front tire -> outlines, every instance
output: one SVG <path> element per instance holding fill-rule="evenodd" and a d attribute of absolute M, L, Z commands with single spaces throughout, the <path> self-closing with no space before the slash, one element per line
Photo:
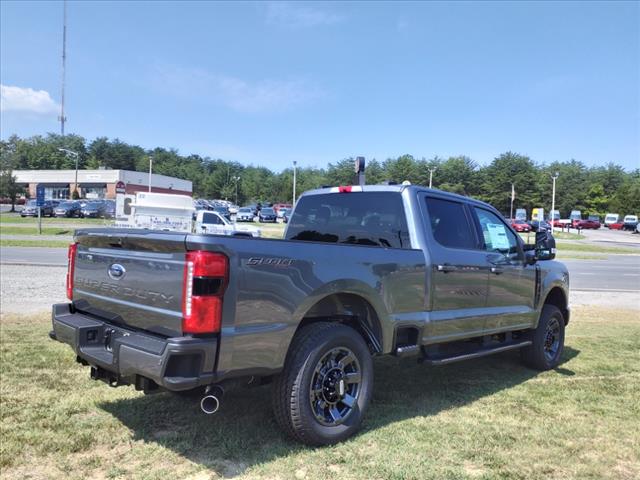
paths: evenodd
<path fill-rule="evenodd" d="M 537 328 L 532 331 L 532 345 L 521 349 L 521 356 L 524 363 L 531 368 L 543 371 L 555 368 L 560 362 L 564 348 L 565 330 L 565 320 L 560 310 L 556 307 L 552 305 L 544 305 Z"/>
<path fill-rule="evenodd" d="M 295 439 L 308 445 L 317 446 L 333 444 L 346 439 L 358 431 L 371 396 L 373 384 L 373 366 L 371 354 L 362 337 L 353 329 L 342 324 L 321 322 L 308 325 L 296 333 L 290 347 L 283 372 L 276 378 L 273 387 L 273 404 L 276 421 L 284 431 Z"/>

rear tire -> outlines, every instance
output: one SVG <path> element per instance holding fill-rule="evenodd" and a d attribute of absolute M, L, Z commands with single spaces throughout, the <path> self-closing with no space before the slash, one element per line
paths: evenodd
<path fill-rule="evenodd" d="M 537 329 L 532 331 L 531 340 L 533 341 L 532 345 L 521 349 L 521 357 L 524 363 L 531 368 L 543 371 L 555 368 L 560 362 L 564 348 L 565 330 L 565 320 L 560 310 L 556 307 L 552 305 L 544 305 L 541 314 Z"/>
<path fill-rule="evenodd" d="M 370 399 L 373 385 L 373 366 L 371 354 L 362 337 L 353 329 L 342 324 L 321 322 L 308 325 L 296 333 L 290 347 L 283 372 L 273 381 L 273 405 L 276 421 L 285 432 L 295 439 L 308 445 L 318 446 L 333 444 L 346 439 L 358 431 Z"/>

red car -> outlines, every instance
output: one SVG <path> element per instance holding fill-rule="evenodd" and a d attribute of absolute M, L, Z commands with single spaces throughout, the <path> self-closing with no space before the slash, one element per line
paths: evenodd
<path fill-rule="evenodd" d="M 516 219 L 512 219 L 510 224 L 514 229 L 517 232 L 528 232 L 531 230 L 531 226 L 523 220 Z"/>
<path fill-rule="evenodd" d="M 581 220 L 577 222 L 576 223 L 576 227 L 574 228 L 585 229 L 599 229 L 601 226 L 600 222 L 595 220 L 591 220 L 587 219 L 588 220 Z"/>
<path fill-rule="evenodd" d="M 624 222 L 621 220 L 617 221 L 619 222 L 613 223 L 608 225 L 608 228 L 614 230 L 623 230 L 624 226 Z"/>

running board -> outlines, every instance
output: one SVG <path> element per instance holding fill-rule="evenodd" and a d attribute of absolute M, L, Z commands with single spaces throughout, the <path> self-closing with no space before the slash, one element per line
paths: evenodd
<path fill-rule="evenodd" d="M 446 365 L 452 363 L 477 358 L 507 351 L 517 349 L 531 345 L 532 341 L 529 340 L 521 342 L 498 346 L 493 348 L 486 348 L 478 350 L 474 352 L 447 357 L 433 358 L 426 356 L 420 359 L 419 362 L 427 365 L 434 366 Z"/>

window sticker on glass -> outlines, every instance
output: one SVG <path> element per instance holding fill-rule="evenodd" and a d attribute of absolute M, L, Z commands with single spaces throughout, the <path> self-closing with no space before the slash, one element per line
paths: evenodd
<path fill-rule="evenodd" d="M 509 241 L 506 230 L 505 226 L 501 224 L 492 224 L 490 223 L 485 226 L 487 227 L 491 244 L 491 248 L 495 250 L 504 250 L 509 251 L 510 247 Z"/>

